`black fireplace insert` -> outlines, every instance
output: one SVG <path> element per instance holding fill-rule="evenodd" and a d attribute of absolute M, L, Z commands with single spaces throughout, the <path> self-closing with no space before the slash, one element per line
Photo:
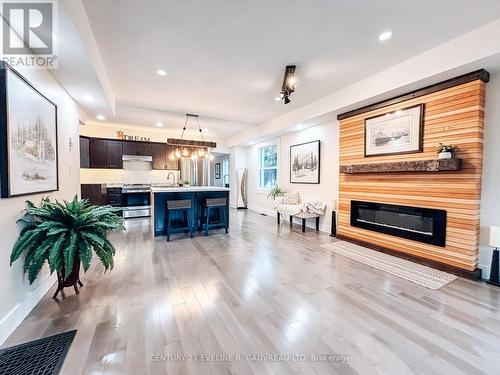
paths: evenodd
<path fill-rule="evenodd" d="M 351 226 L 365 229 L 409 239 L 438 246 L 444 247 L 446 240 L 446 228 L 447 212 L 443 210 L 379 203 L 359 201 L 351 201 Z"/>

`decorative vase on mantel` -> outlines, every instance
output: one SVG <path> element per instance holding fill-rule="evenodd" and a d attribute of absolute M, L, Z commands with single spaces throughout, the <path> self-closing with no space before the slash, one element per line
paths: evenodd
<path fill-rule="evenodd" d="M 440 152 L 438 155 L 438 159 L 442 160 L 451 159 L 453 156 L 454 155 L 450 152 Z"/>
<path fill-rule="evenodd" d="M 451 144 L 446 145 L 442 143 L 438 143 L 440 144 L 436 147 L 436 151 L 438 154 L 438 158 L 439 160 L 443 160 L 452 159 L 456 150 L 457 150 L 457 147 Z"/>

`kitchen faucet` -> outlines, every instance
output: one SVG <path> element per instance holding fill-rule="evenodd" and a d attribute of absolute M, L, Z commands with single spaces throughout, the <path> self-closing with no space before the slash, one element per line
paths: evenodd
<path fill-rule="evenodd" d="M 169 172 L 167 176 L 167 180 L 171 181 L 170 180 L 170 176 L 172 175 L 173 176 L 174 184 L 175 186 L 176 184 L 176 176 L 174 172 Z"/>

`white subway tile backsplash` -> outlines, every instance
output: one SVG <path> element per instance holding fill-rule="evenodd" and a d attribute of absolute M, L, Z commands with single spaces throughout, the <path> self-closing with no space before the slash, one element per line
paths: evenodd
<path fill-rule="evenodd" d="M 81 184 L 142 184 L 165 183 L 174 182 L 167 179 L 167 175 L 171 172 L 175 174 L 177 182 L 179 179 L 179 170 L 133 170 L 111 169 L 80 169 L 80 176 Z"/>

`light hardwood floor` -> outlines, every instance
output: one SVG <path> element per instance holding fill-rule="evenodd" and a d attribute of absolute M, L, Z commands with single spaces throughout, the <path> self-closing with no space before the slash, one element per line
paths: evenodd
<path fill-rule="evenodd" d="M 265 217 L 255 213 L 231 210 L 231 226 L 229 236 L 219 231 L 209 237 L 182 238 L 166 243 L 164 238 L 152 239 L 148 221 L 129 220 L 127 232 L 112 236 L 118 250 L 114 271 L 106 275 L 97 263 L 82 279 L 85 285 L 77 297 L 69 288 L 66 299 L 56 304 L 51 298 L 54 288 L 48 293 L 3 346 L 7 346 L 73 329 L 78 331 L 62 370 L 62 374 L 376 374 L 500 374 L 500 289 L 466 280 L 460 279 L 439 290 L 430 290 L 320 248 L 321 244 L 333 241 L 327 234 L 308 231 L 303 235 L 297 225 L 291 232 L 287 223 L 277 226 L 274 217 Z M 242 355 L 241 360 L 231 361 L 174 360 L 166 355 L 200 355 L 205 353 Z M 307 361 L 263 361 L 245 356 L 279 354 L 304 355 Z M 311 361 L 311 355 L 345 355 L 345 361 Z"/>

